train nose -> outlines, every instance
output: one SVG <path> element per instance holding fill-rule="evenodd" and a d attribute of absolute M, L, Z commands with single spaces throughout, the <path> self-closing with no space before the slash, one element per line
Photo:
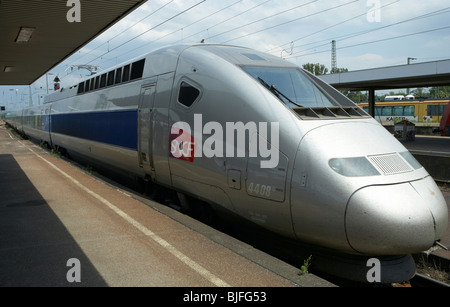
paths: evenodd
<path fill-rule="evenodd" d="M 435 241 L 441 238 L 446 231 L 448 220 L 447 205 L 439 189 L 431 178 L 427 178 L 413 182 L 389 185 L 371 186 L 360 189 L 352 195 L 348 203 L 345 218 L 345 224 L 347 239 L 351 247 L 359 253 L 372 254 L 389 254 L 393 255 L 415 253 L 429 249 Z"/>

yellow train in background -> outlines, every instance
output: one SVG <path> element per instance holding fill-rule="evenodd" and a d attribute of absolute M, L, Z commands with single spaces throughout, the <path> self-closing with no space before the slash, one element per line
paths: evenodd
<path fill-rule="evenodd" d="M 376 102 L 375 107 L 375 119 L 384 123 L 402 121 L 406 119 L 409 121 L 416 123 L 433 124 L 439 124 L 444 114 L 445 109 L 450 104 L 450 99 L 444 100 L 396 100 L 380 102 Z M 357 104 L 367 112 L 368 112 L 368 102 L 363 103 Z"/>

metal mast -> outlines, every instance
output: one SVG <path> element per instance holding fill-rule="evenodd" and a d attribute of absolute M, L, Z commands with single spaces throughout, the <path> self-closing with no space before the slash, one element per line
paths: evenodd
<path fill-rule="evenodd" d="M 336 41 L 334 40 L 330 43 L 332 43 L 332 47 L 331 64 L 331 72 L 334 72 L 337 68 L 337 63 L 336 46 Z"/>

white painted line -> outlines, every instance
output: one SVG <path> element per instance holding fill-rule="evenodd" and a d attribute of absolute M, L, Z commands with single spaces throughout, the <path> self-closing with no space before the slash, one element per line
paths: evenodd
<path fill-rule="evenodd" d="M 77 186 L 107 206 L 133 226 L 159 244 L 177 258 L 199 274 L 217 286 L 222 287 L 230 287 L 230 285 L 216 276 L 181 252 L 165 240 L 138 222 L 104 198 L 83 185 L 78 181 L 60 169 L 55 165 L 40 155 L 24 144 L 19 141 L 25 147 L 53 168 L 71 181 Z"/>

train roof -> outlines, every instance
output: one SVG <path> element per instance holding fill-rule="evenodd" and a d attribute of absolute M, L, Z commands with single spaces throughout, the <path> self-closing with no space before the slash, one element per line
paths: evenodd
<path fill-rule="evenodd" d="M 62 88 L 58 91 L 48 95 L 45 98 L 44 103 L 49 103 L 58 100 L 77 95 L 79 92 L 79 86 L 85 81 L 96 77 L 137 62 L 143 59 L 148 59 L 146 71 L 146 75 L 159 75 L 170 72 L 175 71 L 177 65 L 178 59 L 182 53 L 188 50 L 190 51 L 201 50 L 211 53 L 222 58 L 232 64 L 240 66 L 269 66 L 298 68 L 295 64 L 291 63 L 280 58 L 263 52 L 244 47 L 228 45 L 208 44 L 179 44 L 181 45 L 166 46 L 127 61 L 99 72 L 94 76 L 89 76 L 85 78 L 80 83 L 67 88 Z"/>
<path fill-rule="evenodd" d="M 289 67 L 299 67 L 294 64 L 281 58 L 267 53 L 244 47 L 236 46 L 224 45 L 202 44 L 197 45 L 193 45 L 187 48 L 201 48 L 206 50 L 224 59 L 233 64 L 241 66 L 266 66 Z"/>

